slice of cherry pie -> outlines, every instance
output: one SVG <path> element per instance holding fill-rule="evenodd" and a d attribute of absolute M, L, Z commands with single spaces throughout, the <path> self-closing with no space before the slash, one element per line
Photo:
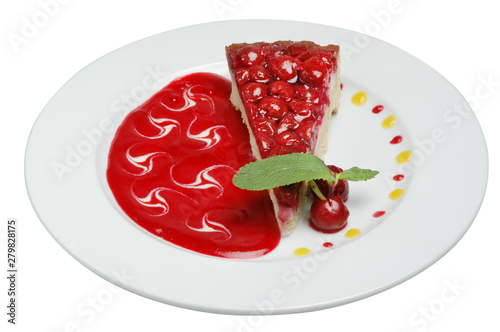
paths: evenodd
<path fill-rule="evenodd" d="M 264 42 L 235 44 L 226 47 L 226 55 L 233 84 L 231 98 L 232 103 L 241 111 L 243 120 L 248 127 L 254 156 L 258 159 L 295 152 L 312 153 L 321 158 L 326 148 L 327 134 L 331 114 L 337 112 L 340 95 L 339 66 L 339 47 L 335 45 L 321 46 L 309 41 L 294 42 L 290 41 L 279 41 L 271 43 Z M 281 229 L 282 235 L 289 235 L 296 226 L 301 207 L 306 201 L 307 183 L 300 183 L 270 190 L 270 194 Z"/>

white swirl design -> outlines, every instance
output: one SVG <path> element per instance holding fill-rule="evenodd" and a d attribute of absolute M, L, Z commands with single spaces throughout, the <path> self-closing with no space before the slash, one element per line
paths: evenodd
<path fill-rule="evenodd" d="M 146 207 L 153 208 L 161 208 L 162 212 L 158 214 L 150 214 L 157 217 L 164 215 L 168 213 L 170 209 L 169 203 L 167 201 L 164 197 L 160 195 L 162 191 L 167 191 L 175 194 L 183 196 L 185 198 L 189 199 L 193 203 L 197 203 L 193 199 L 182 193 L 173 189 L 165 187 L 159 187 L 152 190 L 144 197 L 138 197 L 132 190 L 132 195 L 137 202 Z"/>
<path fill-rule="evenodd" d="M 208 174 L 213 170 L 224 167 L 224 168 L 228 168 L 235 172 L 233 168 L 227 165 L 215 165 L 205 169 L 198 173 L 194 182 L 185 184 L 179 182 L 175 180 L 172 173 L 173 167 L 170 170 L 170 175 L 173 182 L 177 185 L 184 188 L 197 189 L 203 189 L 216 188 L 219 192 L 217 198 L 221 196 L 224 190 L 222 185 L 216 180 Z"/>
<path fill-rule="evenodd" d="M 168 106 L 161 101 L 160 100 L 160 104 L 166 108 L 167 110 L 175 112 L 181 112 L 186 110 L 190 108 L 195 105 L 196 105 L 196 101 L 192 99 L 191 99 L 193 95 L 191 94 L 190 96 L 189 91 L 192 88 L 184 90 L 183 89 L 183 94 L 184 104 L 182 107 L 178 108 L 172 108 Z M 174 101 L 176 101 L 175 98 Z"/>
<path fill-rule="evenodd" d="M 169 134 L 172 130 L 172 129 L 176 128 L 180 131 L 181 130 L 181 126 L 179 122 L 175 120 L 167 118 L 153 118 L 149 113 L 148 117 L 152 125 L 159 129 L 160 133 L 154 136 L 148 136 L 144 135 L 137 131 L 136 127 L 135 130 L 140 136 L 150 139 L 157 139 L 162 138 Z"/>
<path fill-rule="evenodd" d="M 134 174 L 134 175 L 139 176 L 141 176 L 151 171 L 153 166 L 153 159 L 158 156 L 163 155 L 170 156 L 165 152 L 154 152 L 143 155 L 137 156 L 133 156 L 130 154 L 130 150 L 134 147 L 132 146 L 127 150 L 126 155 L 127 160 L 133 165 L 143 170 L 142 171 L 142 172 L 138 174 Z"/>
<path fill-rule="evenodd" d="M 160 187 L 154 189 L 150 192 L 149 192 L 147 196 L 142 198 L 135 195 L 136 194 L 132 191 L 133 198 L 142 205 L 146 207 L 157 208 L 161 208 L 163 211 L 159 214 L 154 215 L 156 216 L 161 216 L 167 214 L 169 210 L 169 205 L 165 199 L 160 195 L 161 191 L 166 190 L 171 190 L 168 188 Z"/>
<path fill-rule="evenodd" d="M 203 131 L 197 134 L 191 134 L 191 128 L 193 124 L 196 120 L 196 117 L 190 124 L 188 128 L 187 135 L 189 138 L 203 142 L 207 145 L 199 150 L 205 150 L 210 148 L 217 144 L 221 139 L 221 137 L 217 131 L 217 130 L 222 129 L 227 129 L 222 125 L 218 125 L 210 127 Z"/>
<path fill-rule="evenodd" d="M 186 226 L 192 230 L 199 232 L 219 232 L 225 234 L 226 238 L 224 239 L 227 240 L 231 238 L 231 232 L 223 225 L 222 224 L 208 219 L 208 212 L 205 214 L 202 219 L 202 227 L 200 228 L 191 227 L 186 222 Z M 214 226 L 219 228 L 221 229 L 215 229 Z"/>
<path fill-rule="evenodd" d="M 215 107 L 214 100 L 209 96 L 205 94 L 201 93 L 193 93 L 191 90 L 194 88 L 192 87 L 186 90 L 186 95 L 192 100 L 196 98 L 200 99 L 200 100 L 208 102 L 210 105 L 210 114 L 214 114 L 215 112 Z"/>

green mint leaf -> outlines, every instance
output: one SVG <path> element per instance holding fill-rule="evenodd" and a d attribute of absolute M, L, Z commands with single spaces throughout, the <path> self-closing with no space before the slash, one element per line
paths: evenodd
<path fill-rule="evenodd" d="M 353 167 L 344 171 L 338 175 L 338 179 L 342 179 L 350 181 L 363 181 L 374 178 L 379 172 L 377 171 L 372 170 L 368 169 L 361 169 L 358 167 Z"/>
<path fill-rule="evenodd" d="M 260 160 L 244 165 L 233 178 L 233 184 L 241 189 L 252 190 L 265 190 L 287 185 L 303 181 L 322 179 L 329 181 L 335 180 L 329 169 L 321 159 L 311 154 L 303 153 L 293 153 L 289 154 L 271 157 Z"/>

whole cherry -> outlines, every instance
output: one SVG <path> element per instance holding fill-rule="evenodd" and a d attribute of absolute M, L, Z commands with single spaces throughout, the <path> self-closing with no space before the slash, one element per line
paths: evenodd
<path fill-rule="evenodd" d="M 345 203 L 348 199 L 349 191 L 349 182 L 343 179 L 339 179 L 337 183 L 334 183 L 330 186 L 327 181 L 323 180 L 317 180 L 316 182 L 319 189 L 323 195 L 327 197 L 334 196 L 340 196 Z M 332 165 L 328 165 L 329 170 L 333 173 L 338 174 L 344 170 L 339 167 Z"/>
<path fill-rule="evenodd" d="M 333 186 L 333 191 L 332 195 L 337 195 L 341 197 L 344 202 L 346 202 L 348 198 L 349 192 L 349 184 L 347 180 L 341 179 Z M 332 165 L 328 165 L 327 167 L 329 168 L 331 172 L 338 174 L 344 171 L 343 170 L 343 169 L 339 167 Z"/>
<path fill-rule="evenodd" d="M 347 225 L 347 221 L 350 213 L 340 196 L 333 196 L 326 199 L 316 199 L 312 204 L 310 212 L 311 216 L 310 221 L 310 226 L 319 231 L 326 233 L 335 233 L 340 231 Z"/>

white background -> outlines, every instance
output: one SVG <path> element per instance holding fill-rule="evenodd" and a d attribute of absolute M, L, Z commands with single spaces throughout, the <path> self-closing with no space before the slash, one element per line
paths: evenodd
<path fill-rule="evenodd" d="M 0 331 L 130 331 L 134 330 L 167 331 L 302 331 L 327 330 L 350 331 L 491 331 L 499 329 L 500 273 L 497 268 L 500 249 L 498 207 L 499 188 L 497 174 L 499 155 L 500 57 L 498 12 L 490 0 L 463 1 L 399 0 L 328 1 L 214 0 L 181 1 L 137 0 L 83 1 L 71 0 L 5 1 L 0 5 L 1 34 L 0 89 L 2 105 L 0 124 L 1 146 L 0 218 L 1 270 L 6 272 L 6 220 L 17 217 L 19 225 L 18 325 L 7 324 L 7 280 L 2 276 L 0 286 Z M 490 173 L 488 190 L 481 211 L 467 234 L 445 257 L 416 277 L 383 293 L 348 305 L 312 313 L 265 317 L 228 316 L 197 312 L 161 304 L 123 290 L 117 290 L 81 265 L 62 249 L 44 228 L 33 211 L 26 192 L 23 173 L 24 150 L 30 130 L 42 108 L 64 83 L 87 64 L 119 47 L 148 36 L 183 26 L 226 19 L 245 19 L 250 18 L 287 19 L 325 24 L 359 31 L 384 40 L 416 56 L 442 74 L 465 96 L 479 101 L 473 108 L 486 136 L 490 155 Z M 41 17 L 45 3 L 52 3 L 52 16 L 28 36 L 23 36 L 23 26 Z M 106 293 L 111 296 L 85 316 L 77 313 L 78 308 L 91 308 L 91 301 Z M 467 183 L 474 180 L 474 174 L 463 174 L 463 194 L 467 196 Z M 14 35 L 25 38 L 21 44 L 11 42 Z M 492 82 L 485 87 L 484 80 Z"/>

